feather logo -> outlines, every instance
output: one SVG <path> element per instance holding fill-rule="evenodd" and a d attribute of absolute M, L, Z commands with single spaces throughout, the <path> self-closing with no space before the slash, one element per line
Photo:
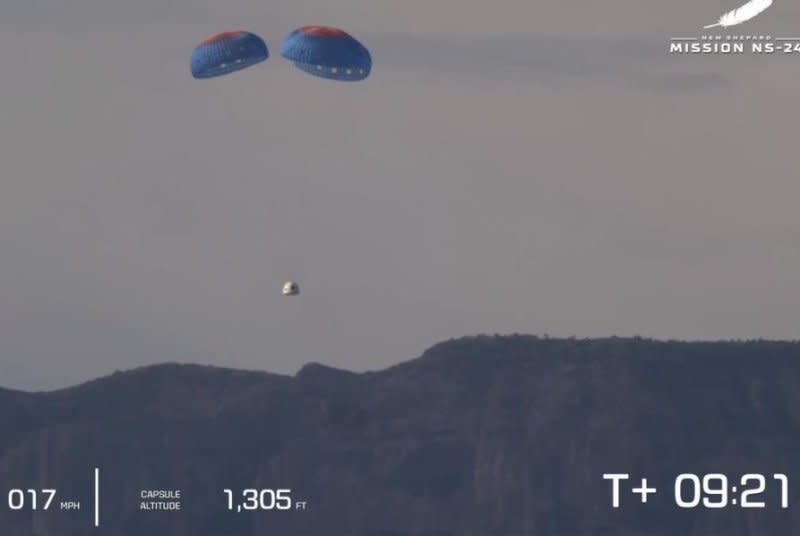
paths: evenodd
<path fill-rule="evenodd" d="M 747 21 L 755 17 L 764 11 L 772 5 L 773 0 L 751 0 L 740 7 L 722 15 L 717 23 L 705 26 L 704 29 L 716 27 L 722 27 L 724 28 L 737 25 Z"/>

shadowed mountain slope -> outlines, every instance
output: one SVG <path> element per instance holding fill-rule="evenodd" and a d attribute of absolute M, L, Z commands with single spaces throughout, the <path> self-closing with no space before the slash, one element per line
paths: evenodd
<path fill-rule="evenodd" d="M 0 507 L 11 488 L 57 488 L 58 500 L 80 500 L 81 511 L 16 511 L 0 508 L 2 535 L 92 535 L 92 467 L 102 468 L 101 531 L 105 535 L 395 535 L 769 534 L 787 534 L 800 524 L 800 496 L 794 491 L 800 476 L 800 344 L 787 342 L 663 342 L 640 339 L 544 339 L 530 336 L 480 337 L 449 341 L 432 347 L 417 359 L 378 372 L 354 373 L 316 364 L 305 365 L 294 377 L 192 365 L 163 364 L 124 372 L 49 394 L 0 390 Z M 746 509 L 732 504 L 720 509 L 675 507 L 673 482 L 680 473 L 725 473 L 734 487 L 744 473 L 764 473 L 767 477 L 767 491 L 754 499 L 766 501 L 766 507 Z M 227 511 L 223 489 L 288 488 L 307 510 L 235 513 Z M 148 489 L 182 490 L 181 512 L 140 511 L 140 491 Z M 630 473 L 619 510 L 610 507 L 611 488 L 603 473 Z M 659 491 L 644 504 L 628 491 L 644 477 Z M 789 508 L 781 510 L 775 473 L 788 474 Z"/>

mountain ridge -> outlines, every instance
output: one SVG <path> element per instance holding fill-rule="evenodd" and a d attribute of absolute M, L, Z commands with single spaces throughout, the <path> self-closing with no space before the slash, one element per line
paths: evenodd
<path fill-rule="evenodd" d="M 222 373 L 243 377 L 248 375 L 254 377 L 259 376 L 279 378 L 296 378 L 301 377 L 311 371 L 327 371 L 344 376 L 365 375 L 374 375 L 410 366 L 433 359 L 442 354 L 448 354 L 464 345 L 485 345 L 495 341 L 516 341 L 524 343 L 594 345 L 603 344 L 693 345 L 727 345 L 739 347 L 745 347 L 749 345 L 759 345 L 763 347 L 800 347 L 800 340 L 754 339 L 685 340 L 677 339 L 662 339 L 633 336 L 629 337 L 615 336 L 579 338 L 575 337 L 556 337 L 521 334 L 501 335 L 492 335 L 480 334 L 449 339 L 432 345 L 419 356 L 376 370 L 354 371 L 314 361 L 308 362 L 301 366 L 295 374 L 282 374 L 260 369 L 238 368 L 208 364 L 166 361 L 139 366 L 130 369 L 118 370 L 110 374 L 87 380 L 73 385 L 50 390 L 21 390 L 0 386 L 0 396 L 9 395 L 45 395 L 79 390 L 111 379 L 145 377 L 151 374 L 183 371 L 193 374 L 206 373 L 211 374 Z"/>

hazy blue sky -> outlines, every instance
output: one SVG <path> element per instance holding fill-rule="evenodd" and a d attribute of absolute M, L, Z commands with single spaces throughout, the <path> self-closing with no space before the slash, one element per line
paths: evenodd
<path fill-rule="evenodd" d="M 17 0 L 0 4 L 0 163 L 0 386 L 30 389 L 56 388 L 119 370 L 161 361 L 188 361 L 292 373 L 309 360 L 357 370 L 376 369 L 413 357 L 436 341 L 469 334 L 522 332 L 585 336 L 638 335 L 666 338 L 800 338 L 800 152 L 798 141 L 800 57 L 671 57 L 668 37 L 694 35 L 740 0 L 561 2 L 446 0 L 362 0 L 270 2 L 247 0 Z M 360 85 L 310 78 L 279 58 L 280 42 L 292 29 L 307 24 L 331 24 L 351 32 L 371 49 L 374 74 Z M 210 34 L 237 27 L 257 32 L 267 40 L 272 56 L 266 63 L 225 78 L 195 82 L 187 70 L 192 46 Z M 800 36 L 800 6 L 778 1 L 761 17 L 742 27 L 743 33 Z M 297 278 L 303 293 L 297 300 L 280 296 L 281 283 Z"/>

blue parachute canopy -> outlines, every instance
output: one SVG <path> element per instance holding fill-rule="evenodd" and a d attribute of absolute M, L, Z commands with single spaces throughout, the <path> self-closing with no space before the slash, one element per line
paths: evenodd
<path fill-rule="evenodd" d="M 228 74 L 241 70 L 261 62 L 268 58 L 268 51 L 265 42 L 257 35 L 243 31 L 230 31 L 211 36 L 195 48 L 192 54 L 190 64 L 192 76 L 199 79 L 211 78 Z"/>
<path fill-rule="evenodd" d="M 344 81 L 356 81 L 365 79 L 370 73 L 372 62 L 369 51 L 357 40 L 340 29 L 324 26 L 304 26 L 290 33 L 283 42 L 281 54 L 285 58 L 294 63 L 296 67 L 310 74 L 323 78 Z"/>

